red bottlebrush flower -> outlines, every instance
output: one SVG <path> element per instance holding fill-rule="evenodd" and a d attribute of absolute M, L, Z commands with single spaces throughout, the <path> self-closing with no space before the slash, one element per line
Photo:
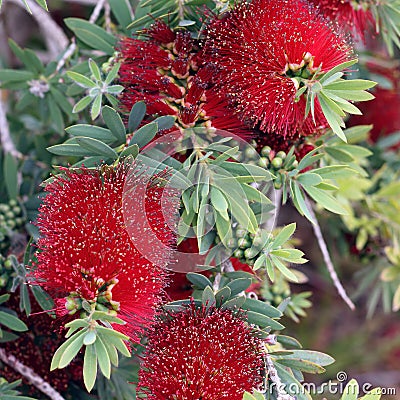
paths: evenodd
<path fill-rule="evenodd" d="M 67 298 L 64 306 L 73 311 L 82 299 L 116 310 L 118 314 L 127 324 L 122 326 L 117 324 L 115 328 L 121 330 L 133 340 L 137 340 L 138 336 L 154 316 L 154 309 L 160 300 L 166 277 L 164 269 L 170 259 L 171 251 L 165 251 L 162 256 L 158 255 L 157 265 L 148 261 L 144 252 L 137 249 L 129 236 L 126 226 L 129 215 L 123 214 L 123 200 L 124 186 L 129 167 L 122 164 L 114 168 L 105 168 L 93 171 L 85 169 L 78 171 L 64 170 L 64 175 L 55 177 L 54 181 L 46 186 L 47 194 L 41 207 L 38 221 L 41 237 L 38 242 L 38 248 L 36 269 L 32 273 L 37 284 L 42 286 L 57 298 Z M 139 215 L 148 220 L 150 226 L 160 241 L 167 246 L 173 246 L 174 235 L 167 224 L 171 222 L 178 203 L 172 192 L 153 183 L 146 188 L 145 208 Z M 133 184 L 142 185 L 142 181 L 138 178 Z M 148 253 L 154 251 L 148 243 Z M 133 223 L 141 224 L 136 219 Z"/>
<path fill-rule="evenodd" d="M 370 5 L 368 1 L 340 0 L 310 0 L 320 10 L 322 14 L 338 24 L 340 28 L 352 33 L 356 38 L 358 37 L 365 41 L 365 34 L 369 27 L 373 26 L 375 22 L 373 15 L 370 9 Z"/>
<path fill-rule="evenodd" d="M 139 373 L 138 393 L 145 393 L 148 399 L 171 399 L 190 400 L 194 399 L 213 400 L 222 399 L 241 400 L 245 391 L 250 391 L 262 383 L 261 369 L 263 365 L 262 348 L 262 341 L 252 333 L 251 328 L 247 326 L 241 317 L 234 315 L 231 311 L 212 308 L 208 310 L 204 307 L 198 309 L 192 304 L 183 311 L 170 315 L 156 325 L 149 336 L 149 341 L 143 357 L 142 367 Z"/>
<path fill-rule="evenodd" d="M 221 18 L 215 18 L 205 30 L 204 59 L 216 67 L 216 89 L 228 99 L 230 103 L 239 114 L 242 121 L 261 131 L 262 135 L 278 136 L 288 139 L 317 134 L 328 125 L 318 102 L 315 103 L 315 124 L 310 115 L 304 119 L 306 102 L 303 95 L 299 101 L 296 100 L 296 77 L 310 78 L 319 66 L 322 73 L 349 59 L 351 49 L 342 36 L 334 31 L 330 24 L 305 0 L 254 0 L 250 3 L 241 2 L 230 12 Z"/>
<path fill-rule="evenodd" d="M 375 87 L 373 93 L 375 97 L 373 104 L 364 103 L 360 103 L 359 107 L 363 115 L 356 115 L 351 117 L 349 124 L 352 126 L 363 124 L 374 124 L 370 132 L 369 137 L 370 142 L 375 143 L 381 138 L 400 131 L 400 86 L 399 82 L 400 74 L 400 68 L 398 64 L 387 66 L 383 62 L 381 66 L 379 63 L 368 63 L 367 66 L 370 71 L 384 77 L 390 84 L 388 88 L 379 86 Z M 400 142 L 393 146 L 394 150 L 400 148 Z"/>
<path fill-rule="evenodd" d="M 128 38 L 120 39 L 119 50 L 121 66 L 119 71 L 120 83 L 126 88 L 121 96 L 122 110 L 128 113 L 137 101 L 145 101 L 147 108 L 147 120 L 151 120 L 154 116 L 172 115 L 177 117 L 177 128 L 185 128 L 200 125 L 228 130 L 234 133 L 249 135 L 249 130 L 237 117 L 229 106 L 228 101 L 212 89 L 215 69 L 203 63 L 200 47 L 191 37 L 190 33 L 184 31 L 174 32 L 162 21 L 157 20 L 150 29 L 145 30 L 147 37 L 146 41 Z"/>

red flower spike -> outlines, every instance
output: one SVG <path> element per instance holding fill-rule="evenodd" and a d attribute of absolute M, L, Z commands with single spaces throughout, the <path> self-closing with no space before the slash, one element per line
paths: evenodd
<path fill-rule="evenodd" d="M 215 90 L 211 90 L 213 85 L 216 70 L 213 65 L 204 64 L 203 56 L 198 43 L 192 39 L 190 33 L 186 31 L 173 32 L 165 23 L 157 20 L 150 28 L 145 31 L 147 41 L 125 38 L 119 42 L 120 82 L 125 88 L 120 98 L 123 112 L 129 113 L 133 105 L 138 101 L 145 101 L 147 108 L 146 121 L 152 121 L 156 116 L 169 115 L 177 116 L 176 128 L 186 128 L 196 126 L 203 126 L 226 130 L 245 137 L 250 135 L 249 129 L 238 118 L 226 99 Z"/>
<path fill-rule="evenodd" d="M 163 21 L 158 19 L 152 24 L 150 28 L 143 30 L 143 33 L 156 42 L 160 44 L 168 44 L 174 42 L 176 35 L 168 25 Z"/>
<path fill-rule="evenodd" d="M 262 383 L 261 370 L 263 366 L 262 347 L 262 340 L 253 333 L 240 316 L 235 315 L 229 310 L 223 310 L 212 307 L 208 310 L 204 307 L 197 309 L 192 303 L 183 311 L 170 315 L 155 325 L 149 336 L 148 345 L 144 353 L 142 367 L 139 373 L 138 393 L 146 394 L 148 400 L 171 399 L 190 400 L 194 399 L 213 400 L 227 399 L 232 400 L 241 400 L 245 391 L 250 391 Z"/>
<path fill-rule="evenodd" d="M 321 12 L 325 16 L 331 20 L 338 23 L 340 28 L 348 31 L 353 34 L 355 38 L 360 38 L 365 42 L 365 34 L 369 27 L 374 27 L 375 21 L 369 5 L 367 1 L 356 2 L 353 0 L 310 0 Z"/>
<path fill-rule="evenodd" d="M 226 97 L 245 123 L 249 123 L 254 128 L 260 129 L 264 134 L 282 136 L 286 138 L 296 138 L 315 134 L 328 125 L 317 100 L 315 104 L 315 123 L 310 115 L 305 119 L 305 100 L 296 101 L 296 85 L 293 78 L 300 76 L 309 79 L 320 66 L 322 73 L 349 59 L 351 48 L 345 41 L 309 3 L 304 0 L 254 0 L 250 3 L 244 2 L 240 3 L 222 19 L 215 18 L 205 30 L 205 61 L 213 64 L 218 69 L 216 86 L 220 93 Z"/>
<path fill-rule="evenodd" d="M 38 224 L 41 236 L 38 242 L 37 265 L 32 274 L 36 282 L 58 298 L 56 304 L 73 312 L 75 300 L 78 304 L 80 299 L 105 304 L 108 308 L 112 307 L 127 325 L 116 325 L 115 329 L 121 330 L 133 340 L 137 340 L 143 330 L 152 320 L 155 313 L 154 309 L 161 300 L 162 290 L 166 283 L 166 273 L 163 267 L 170 261 L 171 252 L 166 252 L 156 265 L 148 261 L 143 254 L 134 246 L 127 231 L 122 208 L 124 186 L 129 167 L 121 164 L 115 168 L 104 168 L 95 171 L 84 169 L 75 171 L 64 169 L 64 175 L 56 177 L 46 188 L 47 194 L 39 211 Z M 179 202 L 163 187 L 153 185 L 147 187 L 143 218 L 147 218 L 151 227 L 157 234 L 158 239 L 167 246 L 172 246 L 175 238 L 168 225 L 173 216 Z M 66 314 L 59 310 L 58 315 Z M 139 178 L 137 184 L 141 184 Z"/>

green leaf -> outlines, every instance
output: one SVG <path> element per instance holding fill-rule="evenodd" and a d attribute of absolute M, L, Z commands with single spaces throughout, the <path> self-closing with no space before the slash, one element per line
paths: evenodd
<path fill-rule="evenodd" d="M 118 74 L 120 67 L 120 63 L 119 65 L 118 63 L 114 65 L 108 73 L 104 82 L 105 85 L 109 85 L 115 80 L 118 75 Z M 118 88 L 118 93 L 123 90 L 123 88 L 123 86 L 117 85 L 113 85 L 116 86 L 120 86 L 122 89 L 122 90 L 119 90 Z M 107 90 L 109 91 L 111 87 L 108 87 Z"/>
<path fill-rule="evenodd" d="M 309 391 L 305 391 L 303 386 L 297 381 L 291 373 L 287 371 L 288 370 L 277 363 L 273 363 L 276 369 L 280 378 L 285 386 L 285 391 L 293 396 L 298 400 L 313 400 L 308 392 Z"/>
<path fill-rule="evenodd" d="M 99 366 L 101 371 L 106 378 L 110 379 L 111 371 L 111 361 L 104 343 L 100 337 L 98 337 L 95 343 L 95 347 L 97 355 L 98 361 Z"/>
<path fill-rule="evenodd" d="M 101 82 L 102 80 L 102 75 L 100 70 L 97 64 L 91 59 L 88 60 L 90 70 L 94 78 L 97 82 Z"/>
<path fill-rule="evenodd" d="M 120 157 L 121 158 L 129 156 L 131 156 L 134 158 L 136 158 L 138 156 L 139 152 L 139 148 L 137 144 L 135 144 L 127 147 L 121 152 Z"/>
<path fill-rule="evenodd" d="M 296 179 L 297 181 L 303 185 L 310 186 L 315 186 L 321 183 L 322 182 L 322 178 L 319 175 L 312 172 L 304 172 L 306 173 L 299 174 Z"/>
<path fill-rule="evenodd" d="M 78 124 L 69 127 L 65 129 L 67 133 L 73 136 L 80 136 L 92 138 L 108 144 L 111 144 L 115 142 L 115 137 L 110 130 L 100 127 L 92 125 L 84 124 Z"/>
<path fill-rule="evenodd" d="M 47 150 L 51 153 L 56 155 L 65 156 L 74 156 L 81 157 L 85 156 L 90 155 L 90 153 L 87 149 L 83 149 L 80 145 L 76 144 L 59 144 L 61 145 L 56 145 L 48 147 Z"/>
<path fill-rule="evenodd" d="M 89 152 L 89 155 L 98 155 L 113 159 L 114 160 L 118 158 L 117 153 L 111 147 L 104 143 L 96 139 L 91 138 L 87 137 L 76 137 L 76 141 L 81 147 Z"/>
<path fill-rule="evenodd" d="M 324 85 L 325 88 L 332 90 L 346 90 L 353 91 L 366 90 L 376 86 L 377 83 L 372 81 L 360 79 L 342 80 L 341 78 L 341 80 L 327 84 Z"/>
<path fill-rule="evenodd" d="M 85 96 L 76 103 L 72 110 L 72 113 L 78 113 L 84 109 L 88 107 L 93 100 L 93 98 L 89 96 Z"/>
<path fill-rule="evenodd" d="M 284 329 L 284 326 L 277 321 L 263 314 L 258 313 L 253 311 L 247 311 L 246 316 L 247 314 L 247 319 L 250 324 L 253 324 L 258 326 L 262 329 L 269 327 L 273 330 L 280 330 Z"/>
<path fill-rule="evenodd" d="M 35 78 L 35 74 L 30 71 L 23 70 L 1 69 L 0 72 L 0 82 L 4 83 L 9 82 L 26 82 Z"/>
<path fill-rule="evenodd" d="M 114 51 L 114 47 L 116 43 L 116 38 L 110 34 L 100 27 L 85 20 L 77 18 L 65 18 L 64 21 L 68 28 L 72 30 L 77 37 L 83 42 L 90 47 L 94 49 L 102 51 L 108 55 L 113 55 Z"/>
<path fill-rule="evenodd" d="M 330 70 L 325 74 L 324 73 L 323 77 L 318 81 L 322 84 L 326 83 L 328 80 L 330 78 L 335 74 L 338 72 L 342 71 L 350 67 L 358 62 L 358 59 L 354 59 L 340 64 Z"/>
<path fill-rule="evenodd" d="M 244 303 L 246 299 L 246 297 L 244 296 L 238 296 L 240 297 L 235 297 L 222 304 L 220 308 L 223 310 L 227 309 L 229 310 L 233 310 L 240 309 L 241 307 Z"/>
<path fill-rule="evenodd" d="M 48 8 L 46 0 L 35 0 L 37 4 L 39 4 L 44 10 L 48 11 Z"/>
<path fill-rule="evenodd" d="M 248 298 L 246 298 L 246 300 L 242 307 L 245 310 L 253 311 L 267 316 L 271 318 L 279 318 L 282 316 L 282 312 L 280 311 L 276 308 L 262 301 Z"/>
<path fill-rule="evenodd" d="M 352 379 L 346 386 L 342 395 L 341 400 L 357 400 L 359 391 L 359 387 L 357 381 L 354 379 Z"/>
<path fill-rule="evenodd" d="M 210 191 L 210 195 L 211 203 L 214 208 L 221 213 L 225 213 L 227 211 L 228 207 L 228 203 L 225 197 L 221 191 L 216 187 L 212 186 Z"/>
<path fill-rule="evenodd" d="M 7 191 L 9 199 L 16 199 L 18 194 L 18 164 L 16 160 L 11 153 L 7 153 L 4 155 L 3 168 L 4 178 Z"/>
<path fill-rule="evenodd" d="M 211 282 L 208 278 L 201 274 L 195 273 L 189 272 L 191 273 L 187 273 L 186 278 L 199 289 L 203 290 L 207 287 L 212 287 L 212 283 Z"/>
<path fill-rule="evenodd" d="M 2 304 L 8 301 L 10 297 L 10 294 L 4 294 L 0 296 L 0 304 Z"/>
<path fill-rule="evenodd" d="M 319 102 L 323 113 L 330 127 L 336 135 L 342 139 L 345 143 L 347 141 L 346 137 L 341 127 L 343 123 L 343 120 L 336 114 L 332 110 L 328 104 L 322 96 L 318 96 Z"/>
<path fill-rule="evenodd" d="M 314 187 L 304 187 L 305 191 L 313 198 L 315 202 L 330 211 L 337 214 L 346 215 L 348 214 L 347 210 L 332 196 L 325 191 L 318 189 Z"/>
<path fill-rule="evenodd" d="M 283 228 L 279 233 L 274 239 L 273 244 L 273 248 L 277 248 L 287 242 L 294 233 L 296 229 L 296 223 L 291 223 Z"/>
<path fill-rule="evenodd" d="M 86 389 L 90 392 L 93 388 L 96 380 L 97 370 L 97 355 L 95 346 L 93 344 L 86 347 L 84 358 L 83 372 L 84 382 Z"/>
<path fill-rule="evenodd" d="M 141 148 L 148 144 L 154 138 L 158 131 L 158 126 L 156 123 L 152 122 L 143 126 L 134 133 L 132 138 L 130 141 L 129 145 L 136 144 Z"/>
<path fill-rule="evenodd" d="M 70 115 L 72 112 L 72 107 L 68 100 L 67 100 L 66 96 L 53 86 L 50 86 L 50 92 L 52 96 L 58 105 L 63 111 L 65 114 Z"/>
<path fill-rule="evenodd" d="M 252 280 L 249 278 L 238 278 L 228 283 L 226 286 L 230 288 L 231 292 L 231 296 L 235 296 L 244 291 L 251 285 Z"/>
<path fill-rule="evenodd" d="M 223 287 L 215 293 L 215 298 L 218 306 L 219 305 L 220 305 L 227 301 L 231 296 L 231 292 L 230 288 L 225 286 L 226 287 Z"/>
<path fill-rule="evenodd" d="M 64 128 L 64 122 L 62 114 L 60 109 L 54 100 L 49 96 L 48 98 L 48 102 L 50 114 L 50 120 L 51 122 L 55 127 L 57 131 L 62 131 Z"/>
<path fill-rule="evenodd" d="M 97 336 L 96 331 L 92 330 L 91 330 L 86 333 L 86 334 L 83 338 L 83 344 L 86 346 L 94 344 L 97 338 Z"/>
<path fill-rule="evenodd" d="M 146 105 L 144 101 L 140 101 L 136 103 L 135 103 L 132 108 L 129 116 L 128 127 L 128 131 L 131 133 L 135 131 L 139 126 L 143 119 L 146 113 Z"/>
<path fill-rule="evenodd" d="M 211 287 L 209 286 L 207 286 L 204 290 L 202 294 L 202 304 L 208 307 L 215 305 L 216 301 L 214 293 Z"/>
<path fill-rule="evenodd" d="M 352 155 L 348 152 L 343 149 L 339 148 L 342 146 L 327 146 L 325 149 L 326 153 L 328 154 L 335 159 L 339 161 L 346 162 L 350 162 L 354 161 L 354 159 Z"/>
<path fill-rule="evenodd" d="M 92 104 L 91 108 L 90 113 L 92 120 L 95 120 L 99 115 L 101 110 L 102 100 L 102 95 L 100 94 L 96 96 Z"/>
<path fill-rule="evenodd" d="M 126 142 L 126 134 L 125 127 L 119 114 L 112 108 L 108 106 L 104 106 L 102 110 L 102 115 L 105 122 L 107 126 L 118 141 L 118 145 Z"/>
<path fill-rule="evenodd" d="M 132 22 L 133 18 L 133 13 L 130 5 L 128 0 L 109 0 L 109 2 L 111 10 L 118 22 L 121 27 L 125 28 Z"/>
<path fill-rule="evenodd" d="M 82 347 L 84 340 L 85 335 L 80 335 L 68 345 L 61 356 L 58 366 L 59 370 L 65 367 L 71 363 L 71 362 L 76 356 Z"/>
<path fill-rule="evenodd" d="M 19 332 L 23 332 L 28 330 L 28 328 L 25 323 L 13 315 L 10 314 L 3 311 L 0 311 L 0 324 L 5 326 L 14 331 Z"/>
<path fill-rule="evenodd" d="M 307 350 L 299 350 L 296 349 L 292 350 L 285 350 L 279 351 L 279 355 L 273 356 L 277 358 L 288 359 L 293 359 L 309 361 L 318 365 L 325 366 L 331 365 L 335 360 L 330 356 L 326 354 L 317 351 Z"/>
<path fill-rule="evenodd" d="M 76 333 L 64 342 L 57 350 L 53 356 L 50 368 L 50 372 L 58 368 L 62 356 L 67 347 L 79 337 L 84 335 L 86 332 L 86 330 L 82 330 Z"/>
<path fill-rule="evenodd" d="M 77 84 L 82 87 L 90 89 L 91 88 L 95 88 L 97 87 L 96 83 L 92 81 L 92 80 L 81 74 L 73 71 L 67 71 L 66 73 L 68 77 L 74 81 Z"/>
<path fill-rule="evenodd" d="M 277 362 L 283 365 L 293 369 L 296 369 L 303 372 L 315 374 L 320 374 L 325 372 L 325 369 L 319 365 L 312 362 L 306 360 L 288 359 L 278 359 Z"/>
<path fill-rule="evenodd" d="M 300 213 L 300 214 L 305 216 L 308 220 L 314 224 L 317 222 L 311 213 L 305 201 L 305 198 L 303 192 L 298 184 L 294 181 L 290 181 L 290 186 L 292 198 L 295 206 Z"/>
<path fill-rule="evenodd" d="M 169 129 L 173 127 L 175 123 L 175 119 L 177 119 L 173 116 L 167 115 L 169 116 L 163 116 L 156 118 L 153 122 L 157 123 L 159 132 L 160 131 Z"/>
<path fill-rule="evenodd" d="M 275 256 L 274 255 L 270 255 L 270 258 L 274 266 L 279 269 L 280 272 L 289 280 L 294 282 L 298 282 L 298 279 L 296 275 L 287 267 Z"/>

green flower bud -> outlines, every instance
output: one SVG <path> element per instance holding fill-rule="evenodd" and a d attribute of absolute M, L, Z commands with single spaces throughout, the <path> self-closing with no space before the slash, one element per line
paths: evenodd
<path fill-rule="evenodd" d="M 4 266 L 7 270 L 11 270 L 12 268 L 12 264 L 11 260 L 7 258 L 5 262 L 4 261 Z"/>
<path fill-rule="evenodd" d="M 271 162 L 271 163 L 274 168 L 278 169 L 282 167 L 283 162 L 282 158 L 278 157 L 275 157 Z"/>
<path fill-rule="evenodd" d="M 18 203 L 15 199 L 11 199 L 8 204 L 12 207 L 14 207 L 18 205 Z"/>
<path fill-rule="evenodd" d="M 16 216 L 21 214 L 21 208 L 17 206 L 16 206 L 12 208 L 12 211 L 14 214 Z"/>
<path fill-rule="evenodd" d="M 244 255 L 244 254 L 243 250 L 239 249 L 238 249 L 234 251 L 233 256 L 234 257 L 240 259 L 242 259 Z"/>
<path fill-rule="evenodd" d="M 235 236 L 238 238 L 242 238 L 247 235 L 247 230 L 243 228 L 237 228 L 235 232 Z"/>
<path fill-rule="evenodd" d="M 258 154 L 255 148 L 249 146 L 247 147 L 246 148 L 244 154 L 246 159 L 253 159 L 257 158 Z"/>
<path fill-rule="evenodd" d="M 279 151 L 278 153 L 277 151 L 276 157 L 278 157 L 282 159 L 283 161 L 286 157 L 286 153 L 283 151 Z"/>
<path fill-rule="evenodd" d="M 261 150 L 261 156 L 264 157 L 268 157 L 270 154 L 271 150 L 272 150 L 270 146 L 264 146 Z"/>
<path fill-rule="evenodd" d="M 249 260 L 256 257 L 259 252 L 259 251 L 255 250 L 257 249 L 251 248 L 247 248 L 244 252 L 244 254 L 245 258 Z"/>
<path fill-rule="evenodd" d="M 248 248 L 250 247 L 252 243 L 246 238 L 241 238 L 238 240 L 238 244 L 239 248 L 244 249 Z"/>
<path fill-rule="evenodd" d="M 261 157 L 258 162 L 259 166 L 265 168 L 267 168 L 269 164 L 269 159 L 266 157 Z"/>

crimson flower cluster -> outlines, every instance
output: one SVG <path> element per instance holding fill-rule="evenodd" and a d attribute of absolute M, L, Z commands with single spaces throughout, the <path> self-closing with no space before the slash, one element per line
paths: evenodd
<path fill-rule="evenodd" d="M 286 149 L 306 136 L 317 136 L 329 126 L 316 99 L 314 119 L 305 116 L 306 101 L 304 97 L 296 98 L 299 78 L 309 79 L 320 68 L 319 73 L 324 73 L 350 58 L 352 50 L 343 33 L 339 33 L 319 11 L 306 0 L 254 0 L 236 4 L 230 12 L 211 18 L 203 32 L 203 39 L 197 42 L 192 39 L 189 32 L 182 30 L 174 32 L 163 21 L 157 21 L 146 31 L 147 40 L 123 38 L 119 44 L 120 60 L 120 83 L 126 87 L 121 98 L 124 110 L 128 112 L 135 101 L 144 100 L 148 106 L 148 117 L 163 115 L 176 115 L 179 126 L 183 128 L 201 124 L 230 131 L 243 136 L 258 136 L 263 144 L 270 144 L 275 150 Z"/>
<path fill-rule="evenodd" d="M 240 316 L 234 315 L 230 310 L 223 310 L 212 307 L 208 309 L 204 306 L 199 308 L 192 304 L 183 310 L 166 317 L 155 325 L 149 336 L 148 344 L 144 353 L 141 368 L 139 373 L 138 394 L 146 394 L 148 400 L 169 399 L 191 400 L 196 399 L 211 400 L 220 399 L 241 400 L 245 391 L 251 391 L 263 382 L 261 372 L 263 367 L 262 348 L 262 340 L 256 336 Z"/>
<path fill-rule="evenodd" d="M 326 17 L 335 22 L 340 26 L 340 28 L 351 33 L 356 38 L 365 39 L 365 34 L 369 28 L 373 26 L 375 22 L 373 15 L 370 8 L 370 0 L 360 0 L 356 1 L 352 0 L 310 0 Z"/>
<path fill-rule="evenodd" d="M 38 224 L 41 235 L 39 240 L 36 267 L 32 273 L 35 282 L 50 292 L 56 300 L 58 314 L 74 313 L 83 300 L 114 310 L 127 324 L 114 326 L 133 340 L 137 340 L 144 327 L 151 322 L 155 314 L 154 310 L 161 300 L 162 290 L 166 283 L 166 273 L 164 268 L 170 260 L 171 252 L 167 250 L 156 265 L 146 259 L 145 254 L 137 250 L 129 235 L 124 218 L 129 218 L 129 213 L 123 213 L 123 196 L 125 181 L 128 175 L 128 167 L 121 163 L 116 167 L 105 167 L 95 170 L 64 170 L 62 175 L 56 177 L 46 186 L 47 194 L 39 211 Z M 158 239 L 168 246 L 173 246 L 174 235 L 169 226 L 178 205 L 177 199 L 163 187 L 154 182 L 146 188 L 145 208 L 142 212 L 142 218 L 147 218 L 152 229 L 156 230 Z M 137 185 L 142 184 L 138 178 Z"/>
<path fill-rule="evenodd" d="M 148 116 L 172 115 L 177 117 L 177 126 L 184 128 L 192 127 L 196 124 L 231 131 L 238 134 L 246 135 L 247 129 L 228 106 L 228 102 L 213 89 L 214 69 L 210 66 L 203 66 L 202 57 L 198 43 L 191 38 L 190 32 L 182 30 L 177 32 L 172 31 L 162 20 L 157 20 L 150 29 L 146 30 L 147 40 L 134 39 L 125 37 L 120 41 L 119 48 L 121 66 L 119 71 L 120 77 L 120 83 L 126 88 L 121 97 L 122 108 L 125 112 L 129 112 L 134 103 L 142 100 L 146 102 Z"/>

